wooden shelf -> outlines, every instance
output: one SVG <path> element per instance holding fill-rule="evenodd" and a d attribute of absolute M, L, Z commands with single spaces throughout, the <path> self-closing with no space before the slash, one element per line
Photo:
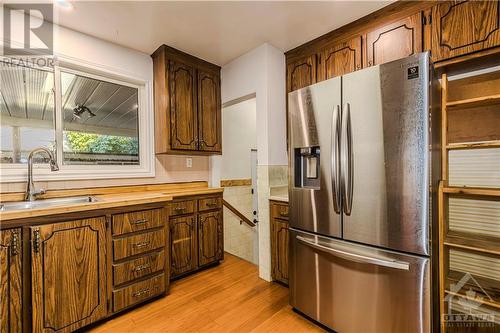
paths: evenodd
<path fill-rule="evenodd" d="M 494 188 L 478 188 L 456 187 L 444 187 L 443 189 L 443 193 L 450 194 L 461 194 L 470 195 L 487 196 L 500 197 L 500 189 Z"/>
<path fill-rule="evenodd" d="M 462 100 L 452 101 L 446 103 L 447 109 L 450 110 L 461 108 L 468 108 L 475 107 L 500 103 L 500 94 L 496 94 L 494 95 L 484 96 Z"/>
<path fill-rule="evenodd" d="M 473 238 L 468 238 L 468 237 L 452 235 L 448 234 L 445 238 L 443 244 L 449 247 L 457 248 L 479 252 L 492 255 L 496 255 L 500 256 L 500 243 L 492 239 L 490 240 L 483 236 L 478 235 Z"/>
<path fill-rule="evenodd" d="M 496 148 L 500 147 L 500 140 L 493 140 L 491 141 L 476 142 L 460 143 L 451 143 L 446 146 L 446 149 L 451 150 L 457 150 L 474 149 L 495 148 Z"/>
<path fill-rule="evenodd" d="M 453 292 L 449 290 L 445 290 L 445 293 L 451 295 L 455 296 L 474 301 L 478 303 L 482 304 L 499 309 L 500 309 L 500 303 L 495 302 L 488 299 L 482 298 L 484 299 L 479 300 L 475 298 L 459 293 Z"/>

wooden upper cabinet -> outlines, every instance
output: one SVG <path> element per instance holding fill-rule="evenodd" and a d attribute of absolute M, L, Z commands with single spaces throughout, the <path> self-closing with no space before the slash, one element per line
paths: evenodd
<path fill-rule="evenodd" d="M 1 318 L 0 323 L 0 333 L 13 333 L 22 332 L 22 258 L 21 233 L 20 229 L 0 230 L 0 293 L 0 314 Z"/>
<path fill-rule="evenodd" d="M 395 22 L 376 29 L 371 31 L 366 34 L 366 66 L 371 66 L 380 64 L 403 58 L 422 51 L 423 38 L 422 37 L 422 15 L 421 12 Z"/>
<path fill-rule="evenodd" d="M 171 60 L 169 63 L 169 73 L 170 95 L 171 147 L 172 149 L 191 150 L 196 150 L 198 147 L 198 129 L 197 106 L 195 86 L 196 82 L 195 71 L 193 67 L 177 62 Z"/>
<path fill-rule="evenodd" d="M 191 271 L 197 267 L 197 227 L 195 214 L 190 216 L 170 218 L 170 225 L 171 251 L 171 276 L 175 277 L 184 273 Z"/>
<path fill-rule="evenodd" d="M 221 98 L 220 75 L 220 67 L 170 47 L 163 45 L 152 54 L 153 61 L 154 83 L 155 140 L 155 153 L 160 154 L 170 154 L 209 155 L 222 153 Z"/>
<path fill-rule="evenodd" d="M 207 265 L 222 259 L 223 255 L 223 227 L 222 223 L 221 210 L 217 210 L 217 211 L 199 214 L 198 221 L 198 237 L 199 245 L 198 243 L 199 251 L 198 262 L 199 266 Z"/>
<path fill-rule="evenodd" d="M 32 305 L 32 323 L 34 332 L 70 332 L 103 318 L 107 315 L 107 297 L 106 293 L 107 277 L 106 255 L 107 251 L 106 238 L 106 217 L 99 217 L 32 227 L 29 227 L 32 246 L 31 253 Z"/>
<path fill-rule="evenodd" d="M 333 77 L 343 75 L 362 68 L 362 38 L 360 35 L 345 42 L 338 43 L 323 50 L 319 55 L 318 78 L 317 82 L 329 79 Z"/>
<path fill-rule="evenodd" d="M 198 117 L 199 139 L 199 149 L 204 151 L 221 152 L 221 110 L 220 87 L 220 79 L 218 75 L 206 71 L 198 70 Z"/>
<path fill-rule="evenodd" d="M 438 61 L 479 51 L 500 45 L 500 3 L 496 1 L 447 1 L 437 5 L 432 8 L 431 34 L 431 48 L 433 61 Z"/>
<path fill-rule="evenodd" d="M 316 83 L 317 68 L 316 59 L 316 55 L 312 55 L 301 59 L 287 64 L 287 93 L 307 86 Z"/>

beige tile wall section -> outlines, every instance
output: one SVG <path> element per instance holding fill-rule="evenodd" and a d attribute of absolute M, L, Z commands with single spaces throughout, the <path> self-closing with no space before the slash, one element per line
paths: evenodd
<path fill-rule="evenodd" d="M 259 215 L 259 275 L 263 280 L 271 281 L 271 264 L 270 221 L 270 216 L 269 199 L 271 187 L 278 187 L 287 185 L 288 181 L 288 165 L 259 165 L 257 168 L 257 183 Z"/>
<path fill-rule="evenodd" d="M 228 209 L 224 208 L 224 250 L 243 259 L 256 264 L 258 263 L 258 258 L 254 252 L 254 244 L 257 240 L 257 227 L 251 227 L 244 223 L 240 224 L 240 219 Z M 233 186 L 224 188 L 224 199 L 237 209 L 244 215 L 251 220 L 253 220 L 252 199 L 251 186 Z"/>
<path fill-rule="evenodd" d="M 156 158 L 155 171 L 157 176 L 150 178 L 107 179 L 92 180 L 92 174 L 84 176 L 85 180 L 58 181 L 40 182 L 36 182 L 36 169 L 34 176 L 36 188 L 55 189 L 66 189 L 95 187 L 103 187 L 125 185 L 134 185 L 147 184 L 166 183 L 196 181 L 208 181 L 209 177 L 209 164 L 208 157 L 202 156 L 192 156 L 193 163 L 192 168 L 186 168 L 186 156 L 158 155 Z M 25 190 L 26 182 L 18 182 L 14 183 L 0 183 L 0 193 L 15 192 L 20 192 Z"/>

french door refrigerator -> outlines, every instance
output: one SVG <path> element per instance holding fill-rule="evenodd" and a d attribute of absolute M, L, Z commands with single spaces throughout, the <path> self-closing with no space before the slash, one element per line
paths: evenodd
<path fill-rule="evenodd" d="M 432 328 L 432 288 L 435 271 L 431 268 L 432 253 L 437 247 L 431 247 L 437 216 L 437 189 L 440 170 L 439 94 L 435 90 L 439 86 L 434 80 L 428 53 L 421 53 L 404 59 L 364 69 L 292 92 L 288 95 L 289 113 L 290 166 L 289 189 L 290 221 L 290 303 L 296 310 L 338 332 L 430 332 Z"/>

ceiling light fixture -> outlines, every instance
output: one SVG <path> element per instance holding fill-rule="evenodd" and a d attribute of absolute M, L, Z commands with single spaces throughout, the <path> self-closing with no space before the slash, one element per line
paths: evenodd
<path fill-rule="evenodd" d="M 61 8 L 65 9 L 66 10 L 72 10 L 74 8 L 72 3 L 67 0 L 54 0 L 54 4 Z"/>

